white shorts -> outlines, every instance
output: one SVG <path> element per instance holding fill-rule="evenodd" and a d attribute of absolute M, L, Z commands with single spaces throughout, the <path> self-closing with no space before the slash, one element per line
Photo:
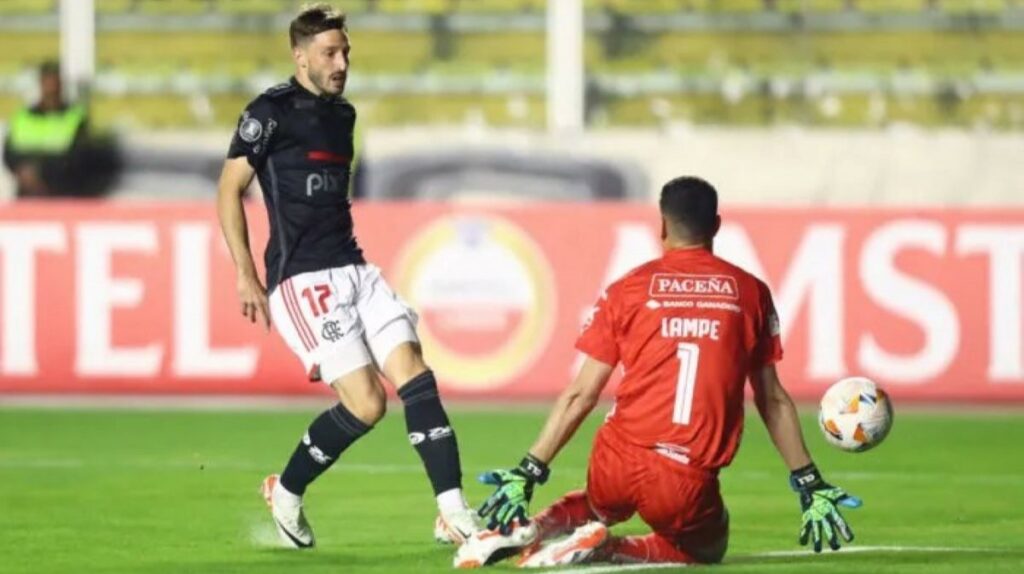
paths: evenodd
<path fill-rule="evenodd" d="M 398 345 L 407 342 L 419 343 L 415 328 L 418 318 L 408 305 L 391 290 L 376 265 L 351 265 L 295 275 L 280 283 L 269 296 L 271 320 L 292 351 L 300 358 L 310 379 L 330 383 L 342 376 L 372 363 L 381 367 L 388 356 Z"/>

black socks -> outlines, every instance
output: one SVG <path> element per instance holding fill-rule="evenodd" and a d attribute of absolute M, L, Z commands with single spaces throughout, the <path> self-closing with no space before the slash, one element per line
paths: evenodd
<path fill-rule="evenodd" d="M 431 371 L 426 371 L 411 380 L 397 391 L 404 405 L 409 439 L 421 458 L 433 488 L 435 496 L 448 490 L 461 488 L 461 466 L 456 438 L 440 400 L 435 378 Z"/>
<path fill-rule="evenodd" d="M 318 415 L 296 448 L 280 478 L 281 485 L 290 492 L 297 495 L 303 495 L 308 485 L 332 465 L 342 452 L 372 428 L 361 421 L 340 403 Z"/>
<path fill-rule="evenodd" d="M 433 488 L 435 496 L 449 490 L 461 488 L 461 465 L 456 438 L 440 400 L 435 378 L 430 370 L 412 379 L 397 392 L 404 404 L 409 439 L 421 458 Z M 308 485 L 333 464 L 342 452 L 372 428 L 361 421 L 340 403 L 320 414 L 313 422 L 292 455 L 280 479 L 281 485 L 288 491 L 300 496 L 304 494 Z"/>

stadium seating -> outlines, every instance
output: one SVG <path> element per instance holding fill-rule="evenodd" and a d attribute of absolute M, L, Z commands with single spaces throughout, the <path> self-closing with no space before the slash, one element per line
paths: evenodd
<path fill-rule="evenodd" d="M 1007 0 L 944 0 L 938 5 L 942 10 L 952 13 L 970 13 L 983 14 L 987 13 L 991 14 L 1000 12 L 1007 7 Z"/>
<path fill-rule="evenodd" d="M 546 0 L 460 0 L 455 6 L 459 12 L 470 13 L 484 13 L 488 12 L 499 13 L 511 13 L 540 12 L 546 10 Z"/>
<path fill-rule="evenodd" d="M 590 11 L 614 10 L 627 14 L 666 14 L 684 12 L 702 12 L 710 14 L 754 14 L 773 10 L 788 13 L 834 13 L 850 9 L 868 13 L 913 13 L 934 10 L 954 14 L 991 14 L 1010 9 L 1023 9 L 1020 0 L 584 0 L 584 7 Z M 127 13 L 188 15 L 208 12 L 213 13 L 263 15 L 294 12 L 303 0 L 95 0 L 98 12 L 102 14 L 122 14 Z M 335 3 L 349 13 L 375 13 L 404 15 L 458 13 L 477 14 L 542 13 L 548 0 L 343 0 Z M 44 14 L 56 11 L 59 0 L 2 0 L 0 4 L 0 14 Z"/>
<path fill-rule="evenodd" d="M 858 0 L 856 4 L 857 9 L 864 12 L 875 13 L 896 13 L 919 12 L 928 8 L 929 4 L 929 0 Z"/>
<path fill-rule="evenodd" d="M 210 9 L 210 2 L 207 0 L 174 0 L 172 3 L 164 0 L 137 0 L 136 4 L 134 8 L 141 13 L 146 14 L 196 14 L 205 12 Z"/>
<path fill-rule="evenodd" d="M 213 4 L 212 8 L 218 12 L 233 14 L 250 14 L 254 15 L 271 14 L 286 12 L 290 12 L 296 8 L 295 3 L 289 0 L 219 0 Z"/>
<path fill-rule="evenodd" d="M 0 73 L 9 74 L 15 74 L 27 70 L 34 70 L 42 61 L 56 59 L 59 54 L 59 35 L 55 32 L 22 32 L 7 30 L 0 34 L 0 55 Z"/>
<path fill-rule="evenodd" d="M 843 11 L 847 9 L 847 3 L 840 0 L 777 0 L 775 6 L 778 11 L 788 13 L 799 13 L 803 12 L 816 13 L 831 13 Z"/>
<path fill-rule="evenodd" d="M 369 5 L 382 13 L 400 14 L 404 13 L 423 14 L 437 14 L 449 11 L 452 3 L 448 0 L 377 0 Z"/>
<path fill-rule="evenodd" d="M 654 75 L 656 81 L 643 89 L 613 89 L 595 94 L 591 114 L 595 124 L 651 124 L 671 119 L 748 124 L 799 121 L 836 125 L 860 125 L 891 121 L 968 125 L 977 122 L 1016 127 L 1024 123 L 1024 103 L 1019 93 L 934 93 L 894 94 L 901 82 L 923 82 L 936 86 L 969 83 L 977 73 L 1024 71 L 1024 32 L 1011 27 L 983 25 L 995 11 L 1024 9 L 1024 2 L 1011 0 L 583 0 L 588 11 L 614 10 L 631 14 L 702 13 L 732 22 L 729 27 L 711 30 L 629 31 L 619 47 L 609 50 L 610 31 L 596 28 L 585 36 L 585 61 L 594 79 L 620 78 L 616 86 L 629 86 L 631 79 Z M 373 27 L 353 27 L 353 97 L 363 102 L 362 117 L 378 123 L 465 121 L 538 126 L 543 123 L 543 77 L 546 55 L 544 29 L 481 28 L 443 32 L 424 24 L 423 14 L 526 14 L 543 12 L 546 0 L 354 0 L 337 3 L 357 14 L 373 13 Z M 159 29 L 151 24 L 138 29 L 101 29 L 97 40 L 97 69 L 115 85 L 132 85 L 131 90 L 98 90 L 93 99 L 97 124 L 123 123 L 162 127 L 233 123 L 240 108 L 254 91 L 292 73 L 283 31 L 259 24 L 265 17 L 228 30 L 203 25 L 189 31 Z M 239 15 L 265 16 L 293 12 L 301 0 L 96 0 L 100 15 L 132 14 L 130 21 L 157 22 L 164 15 L 207 22 Z M 0 40 L 0 100 L 0 112 L 21 100 L 9 78 L 25 78 L 41 60 L 58 56 L 58 33 L 5 29 Z M 866 11 L 868 23 L 895 12 L 906 18 L 920 11 L 925 24 L 940 16 L 958 24 L 949 30 L 918 25 L 900 29 L 855 26 L 836 33 L 798 26 L 769 30 L 735 24 L 754 21 L 769 10 L 784 14 L 812 13 L 848 19 Z M 799 86 L 816 75 L 865 78 L 872 87 L 806 98 Z M 7 0 L 0 2 L 0 14 L 44 14 L 55 10 L 55 0 Z M 739 77 L 748 85 L 725 96 L 725 84 Z M 657 86 L 680 86 L 679 81 L 700 82 L 702 89 L 664 89 Z M 409 92 L 410 81 L 426 87 L 422 94 Z M 761 20 L 780 22 L 774 15 Z"/>
<path fill-rule="evenodd" d="M 0 1 L 0 14 L 41 14 L 55 12 L 58 0 L 10 0 L 8 1 Z"/>
<path fill-rule="evenodd" d="M 136 0 L 95 0 L 95 6 L 97 13 L 101 15 L 125 13 L 131 11 L 135 7 Z"/>
<path fill-rule="evenodd" d="M 753 125 L 796 123 L 832 126 L 868 126 L 904 122 L 922 125 L 988 126 L 1021 129 L 1024 97 L 1017 95 L 992 95 L 973 98 L 954 107 L 943 107 L 935 98 L 899 98 L 890 96 L 846 95 L 835 98 L 831 106 L 809 101 L 796 95 L 783 99 L 762 98 L 755 93 L 738 102 L 729 101 L 717 94 L 648 95 L 610 99 L 595 110 L 594 126 L 598 128 L 616 125 L 655 126 L 666 121 L 681 121 L 700 124 Z M 449 95 L 396 94 L 385 96 L 353 96 L 363 122 L 369 125 L 444 124 L 483 123 L 498 126 L 528 126 L 539 128 L 544 125 L 545 111 L 543 97 L 539 95 Z M 93 113 L 98 124 L 167 129 L 178 129 L 199 125 L 193 109 L 194 99 L 180 95 L 137 95 L 129 97 L 99 96 L 94 100 Z M 250 96 L 224 95 L 210 98 L 215 124 L 232 125 Z M 19 101 L 0 98 L 0 113 L 12 112 Z"/>

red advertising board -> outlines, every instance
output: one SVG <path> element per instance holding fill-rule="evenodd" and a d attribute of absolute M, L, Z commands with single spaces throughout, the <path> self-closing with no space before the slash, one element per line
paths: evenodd
<path fill-rule="evenodd" d="M 898 400 L 1024 401 L 1024 318 L 1022 314 L 1024 262 L 1024 210 L 753 209 L 727 211 L 715 251 L 764 278 L 773 290 L 782 323 L 786 357 L 781 366 L 784 381 L 796 397 L 816 398 L 829 383 L 847 374 L 862 374 L 882 382 Z M 245 322 L 235 298 L 234 270 L 218 229 L 213 203 L 18 203 L 0 209 L 0 393 L 299 394 L 324 392 L 306 381 L 302 367 L 276 335 Z M 540 398 L 553 396 L 571 376 L 577 358 L 572 345 L 583 318 L 606 284 L 660 252 L 659 221 L 654 206 L 625 204 L 530 204 L 499 206 L 409 203 L 366 203 L 355 206 L 357 234 L 368 256 L 421 315 L 420 329 L 428 361 L 438 374 L 447 395 L 478 398 Z M 267 233 L 264 207 L 254 203 L 249 211 L 254 250 L 260 258 Z"/>

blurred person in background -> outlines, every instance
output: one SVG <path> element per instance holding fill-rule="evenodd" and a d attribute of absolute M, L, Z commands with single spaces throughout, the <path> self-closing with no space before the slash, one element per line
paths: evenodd
<path fill-rule="evenodd" d="M 59 63 L 50 61 L 41 65 L 39 72 L 40 97 L 37 103 L 16 113 L 8 124 L 3 157 L 4 163 L 15 178 L 18 198 L 79 195 L 81 191 L 74 189 L 84 164 L 83 152 L 87 128 L 87 113 L 84 106 L 65 101 Z"/>

